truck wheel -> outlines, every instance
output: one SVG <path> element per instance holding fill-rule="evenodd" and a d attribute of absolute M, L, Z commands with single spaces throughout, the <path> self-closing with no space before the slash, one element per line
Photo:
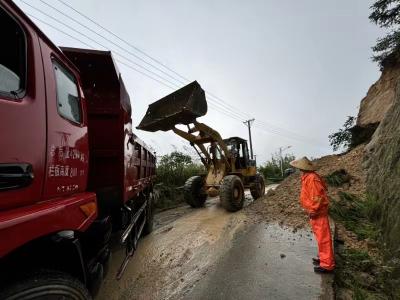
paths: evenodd
<path fill-rule="evenodd" d="M 242 181 L 239 176 L 233 175 L 229 175 L 224 177 L 220 189 L 220 198 L 222 206 L 228 211 L 233 212 L 240 210 L 243 206 L 244 202 L 244 187 Z"/>
<path fill-rule="evenodd" d="M 153 192 L 151 192 L 148 199 L 148 204 L 146 208 L 146 222 L 143 229 L 143 234 L 146 235 L 150 234 L 153 230 L 154 212 L 154 205 Z"/>
<path fill-rule="evenodd" d="M 43 270 L 34 273 L 24 279 L 20 280 L 16 284 L 6 287 L 0 291 L 0 299 L 11 300 L 46 299 L 53 300 L 60 299 L 87 300 L 92 298 L 85 286 L 78 280 L 62 272 Z"/>
<path fill-rule="evenodd" d="M 253 184 L 251 186 L 250 191 L 253 198 L 255 200 L 261 197 L 265 194 L 265 182 L 264 177 L 260 174 L 256 174 Z"/>
<path fill-rule="evenodd" d="M 186 182 L 184 186 L 184 198 L 187 203 L 188 204 L 192 207 L 196 208 L 203 207 L 207 198 L 207 195 L 204 189 L 204 181 L 202 177 L 200 176 L 194 176 L 189 178 Z"/>

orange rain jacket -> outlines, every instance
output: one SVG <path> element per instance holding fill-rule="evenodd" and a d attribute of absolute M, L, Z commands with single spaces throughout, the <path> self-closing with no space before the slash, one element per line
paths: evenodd
<path fill-rule="evenodd" d="M 302 184 L 300 200 L 302 206 L 308 213 L 313 215 L 313 217 L 310 216 L 310 223 L 318 245 L 318 253 L 320 261 L 320 266 L 328 270 L 333 270 L 335 267 L 335 263 L 328 214 L 328 209 L 329 201 L 326 192 L 327 188 L 322 178 L 316 172 L 307 172 L 302 175 Z"/>
<path fill-rule="evenodd" d="M 302 186 L 301 190 L 300 201 L 302 206 L 309 214 L 322 215 L 327 215 L 328 211 L 329 200 L 326 193 L 327 188 L 323 180 L 317 173 L 313 172 L 307 172 L 302 175 Z"/>

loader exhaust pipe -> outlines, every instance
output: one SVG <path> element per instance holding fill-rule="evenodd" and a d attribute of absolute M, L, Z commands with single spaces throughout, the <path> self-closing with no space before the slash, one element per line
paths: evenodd
<path fill-rule="evenodd" d="M 207 112 L 207 104 L 204 90 L 201 87 L 197 81 L 193 81 L 193 82 L 149 105 L 149 106 L 145 115 L 140 123 L 137 127 L 137 129 L 154 132 L 159 130 L 166 131 L 173 129 L 178 124 L 187 125 L 194 122 L 199 117 L 204 116 Z"/>

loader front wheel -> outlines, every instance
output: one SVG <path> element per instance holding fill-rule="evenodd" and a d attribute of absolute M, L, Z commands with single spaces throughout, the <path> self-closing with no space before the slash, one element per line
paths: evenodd
<path fill-rule="evenodd" d="M 207 195 L 204 189 L 204 179 L 200 176 L 194 176 L 189 178 L 186 182 L 184 186 L 184 198 L 188 205 L 189 204 L 191 207 L 196 208 L 203 207 L 207 198 Z"/>
<path fill-rule="evenodd" d="M 265 182 L 264 177 L 260 174 L 256 174 L 253 184 L 251 186 L 250 191 L 253 198 L 255 200 L 261 197 L 265 194 Z"/>
<path fill-rule="evenodd" d="M 228 211 L 233 212 L 240 210 L 243 206 L 244 202 L 244 187 L 242 181 L 239 176 L 233 175 L 229 175 L 224 177 L 220 189 L 220 198 L 222 206 Z"/>

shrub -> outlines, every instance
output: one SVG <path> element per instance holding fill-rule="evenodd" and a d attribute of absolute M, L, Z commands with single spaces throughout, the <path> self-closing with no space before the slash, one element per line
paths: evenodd
<path fill-rule="evenodd" d="M 345 150 L 349 150 L 352 144 L 352 131 L 351 131 L 354 126 L 356 118 L 349 115 L 343 126 L 338 132 L 330 134 L 328 137 L 331 145 L 334 151 L 336 151 L 340 149 L 340 148 L 344 148 Z"/>
<path fill-rule="evenodd" d="M 162 156 L 157 165 L 157 182 L 170 187 L 176 187 L 183 186 L 187 179 L 192 176 L 202 174 L 205 172 L 203 165 L 197 164 L 193 162 L 191 156 L 178 151 L 171 152 L 173 153 Z"/>
<path fill-rule="evenodd" d="M 346 170 L 342 169 L 338 170 L 337 170 L 326 176 L 324 178 L 328 185 L 338 187 L 350 181 L 350 176 L 347 172 Z"/>
<path fill-rule="evenodd" d="M 158 195 L 158 199 L 155 205 L 157 209 L 162 209 L 171 208 L 176 206 L 184 201 L 183 197 L 182 188 L 188 178 L 197 175 L 205 173 L 205 169 L 204 166 L 193 162 L 191 156 L 178 151 L 175 151 L 169 154 L 163 155 L 158 161 L 156 173 L 157 171 L 156 190 Z"/>

